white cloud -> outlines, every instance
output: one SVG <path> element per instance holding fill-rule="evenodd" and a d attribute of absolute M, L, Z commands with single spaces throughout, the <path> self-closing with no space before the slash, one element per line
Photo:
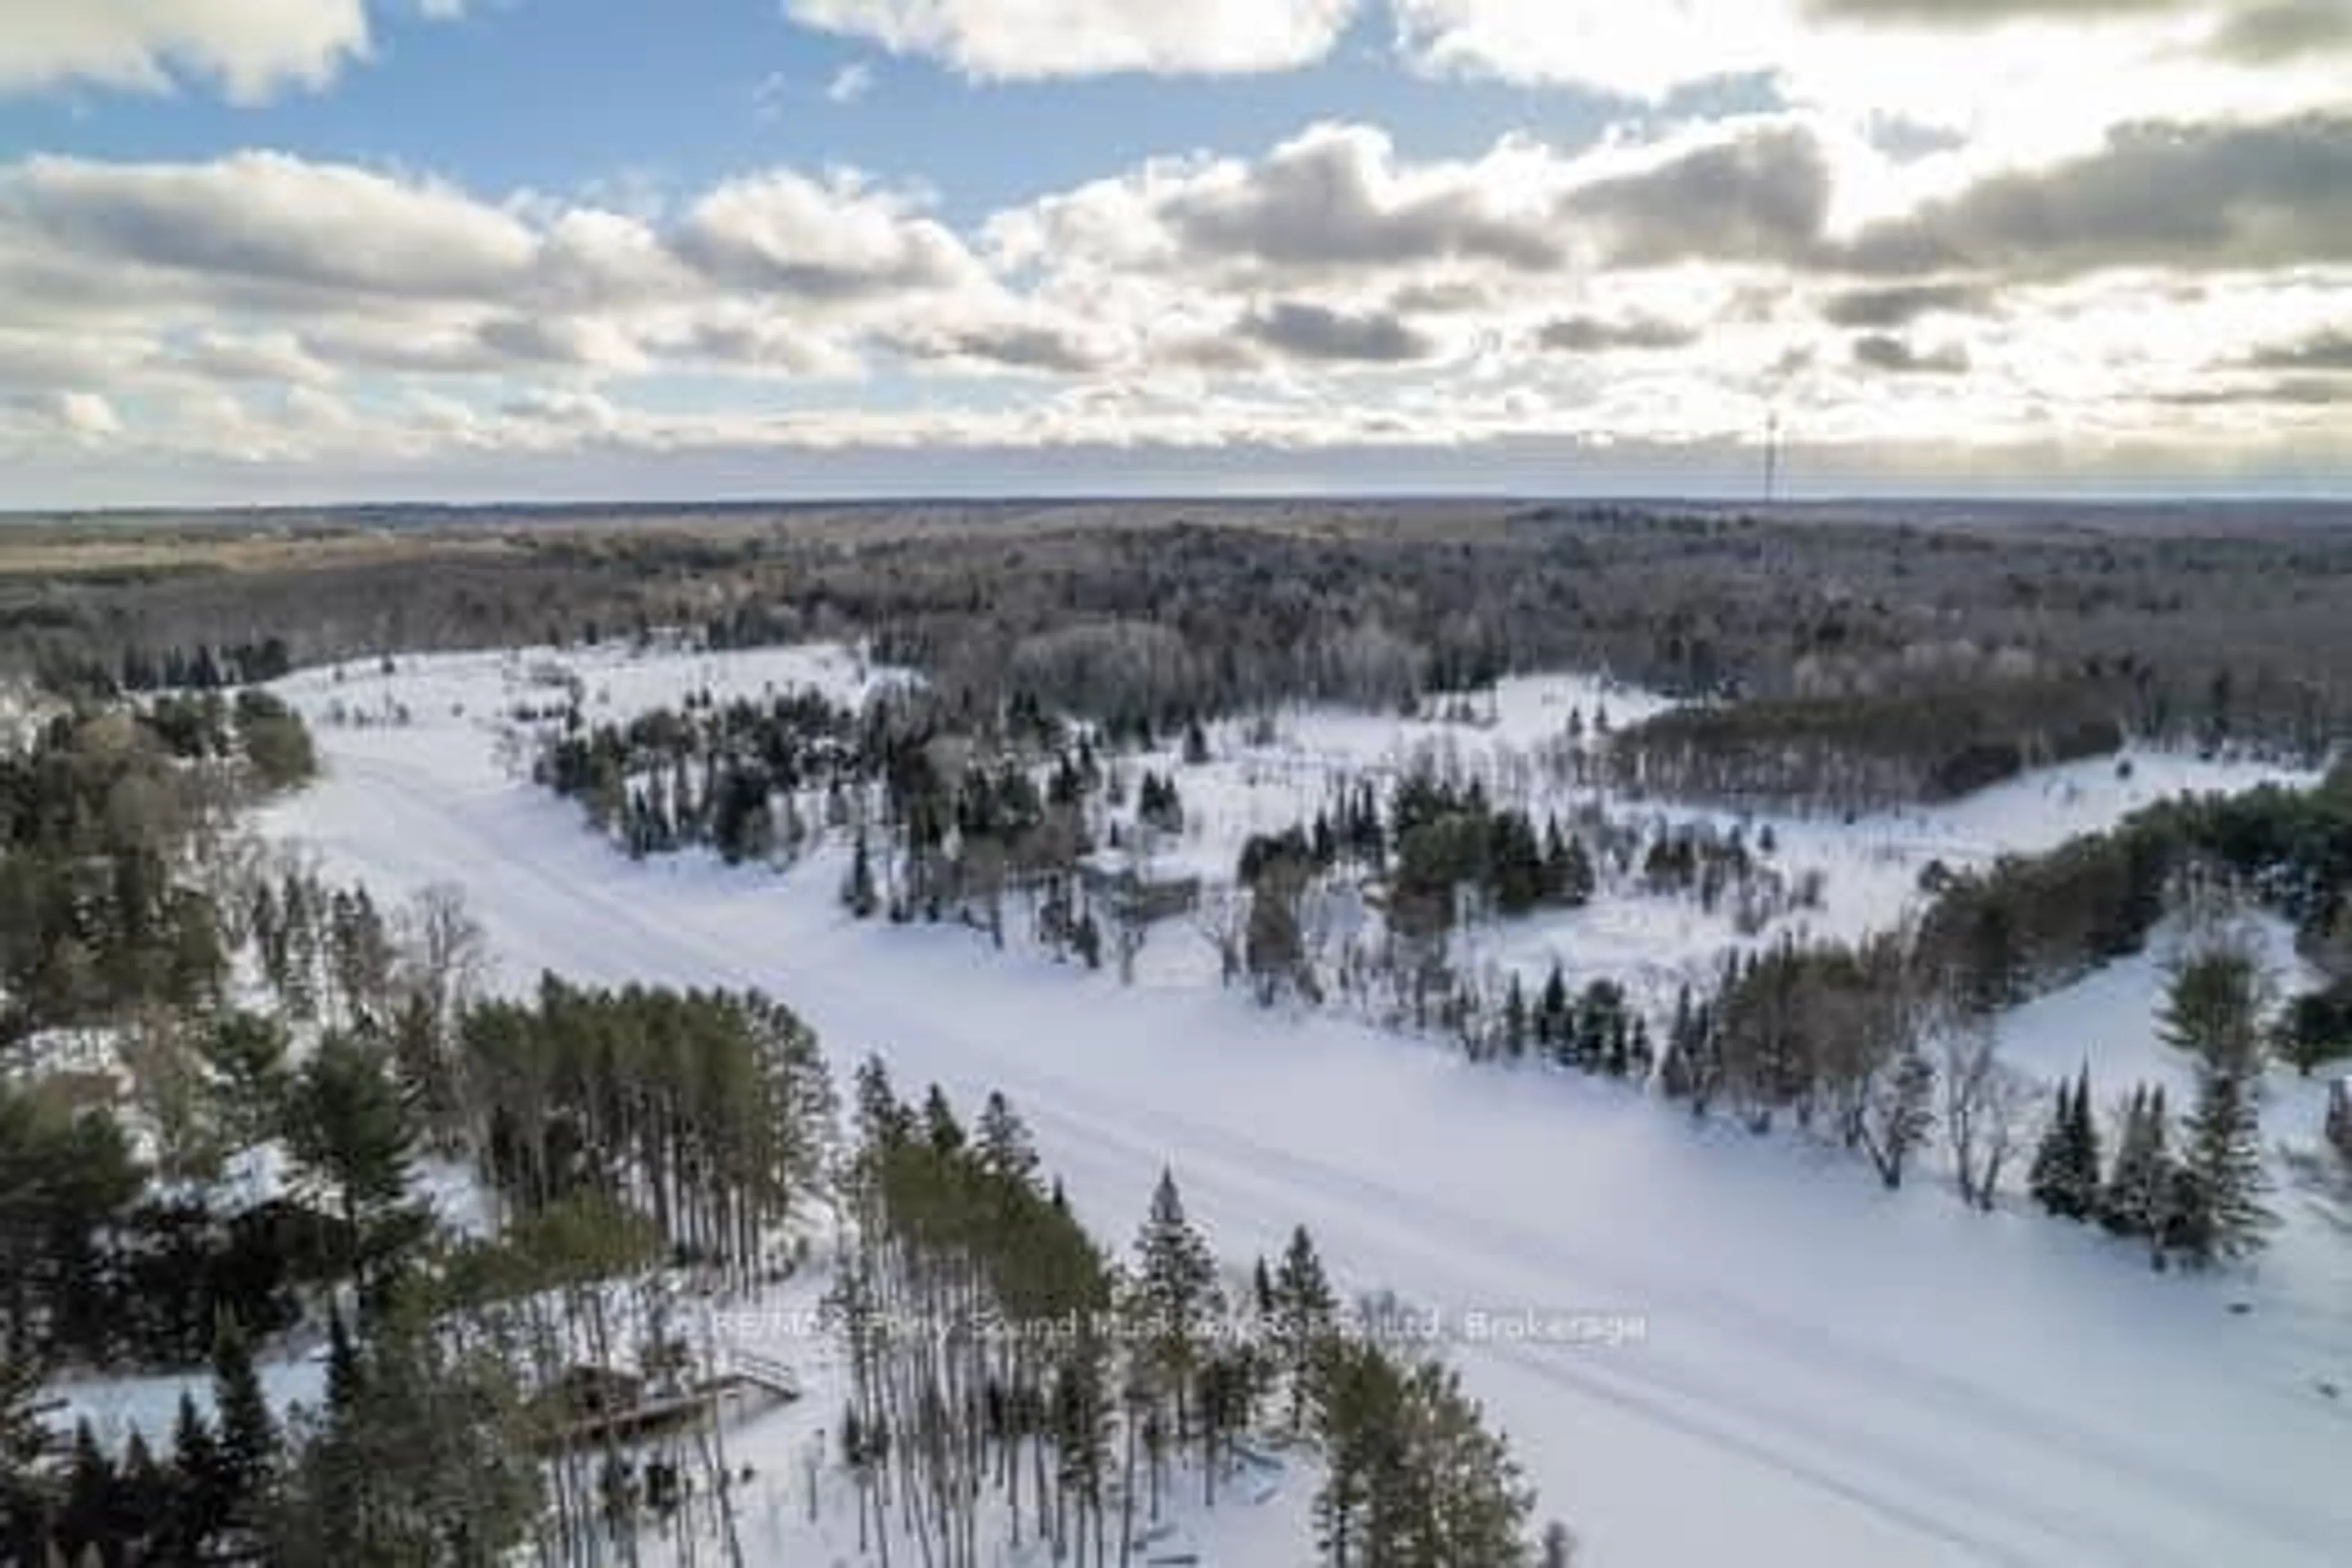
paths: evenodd
<path fill-rule="evenodd" d="M 1255 156 L 1152 159 L 960 228 L 924 194 L 846 173 L 767 168 L 626 214 L 581 197 L 471 194 L 425 177 L 251 152 L 189 164 L 37 158 L 0 166 L 0 455 L 13 496 L 47 443 L 124 464 L 226 462 L 359 473 L 464 456 L 996 448 L 1339 451 L 1545 440 L 1682 446 L 1740 439 L 1770 394 L 1814 443 L 1904 445 L 2193 437 L 2218 449 L 2290 438 L 2321 453 L 2346 447 L 2330 346 L 2352 323 L 2352 258 L 2334 221 L 2352 121 L 2123 138 L 2096 154 L 1972 181 L 1890 158 L 1826 116 L 1782 113 L 1612 134 L 1573 149 L 1520 134 L 1467 157 L 1415 158 L 1376 124 L 1315 124 Z"/>
<path fill-rule="evenodd" d="M 1990 161 L 2046 156 L 2092 144 L 2111 126 L 2150 116 L 2187 120 L 2341 105 L 2352 60 L 2352 24 L 2326 32 L 2302 15 L 2340 5 L 2342 0 L 2000 0 L 1988 4 L 1944 4 L 1939 0 L 1648 0 L 1639 6 L 1591 0 L 1391 0 L 1399 50 L 1421 69 L 1532 84 L 1565 85 L 1657 103 L 1677 89 L 1741 77 L 1768 77 L 1792 106 L 1831 113 L 1857 128 L 1897 122 L 1957 133 Z M 2252 41 L 2292 37 L 2293 50 L 2258 52 L 2244 38 L 2253 11 L 2293 20 L 2263 28 Z"/>
<path fill-rule="evenodd" d="M 1169 74 L 1240 74 L 1292 69 L 1328 56 L 1358 10 L 1359 0 L 786 0 L 787 16 L 806 26 L 871 40 L 895 54 L 928 56 L 975 79 L 1018 79 L 1133 71 Z"/>
<path fill-rule="evenodd" d="M 913 289 L 952 287 L 977 279 L 979 266 L 958 238 L 938 222 L 920 216 L 914 197 L 873 186 L 854 174 L 838 174 L 823 183 L 793 171 L 782 170 L 722 184 L 694 205 L 676 240 L 680 254 L 730 286 L 823 300 L 843 300 Z"/>
<path fill-rule="evenodd" d="M 54 413 L 59 426 L 69 434 L 79 437 L 99 437 L 115 435 L 121 429 L 121 422 L 108 399 L 98 393 L 77 391 L 61 394 L 54 404 Z"/>
<path fill-rule="evenodd" d="M 869 94 L 876 83 L 876 72 L 870 64 L 860 61 L 845 66 L 833 76 L 825 88 L 825 97 L 832 103 L 845 106 L 857 102 Z"/>
<path fill-rule="evenodd" d="M 404 180 L 345 165 L 315 163 L 278 153 L 252 152 L 203 163 L 113 163 L 40 155 L 0 173 L 0 207 L 26 251 L 91 255 L 119 270 L 148 274 L 165 285 L 205 282 L 261 296 L 302 292 L 404 297 L 467 296 L 508 287 L 530 267 L 535 238 L 523 221 L 438 184 Z"/>
<path fill-rule="evenodd" d="M 184 82 L 203 82 L 239 103 L 261 102 L 286 90 L 322 89 L 348 64 L 369 55 L 373 41 L 364 0 L 10 0 L 0 22 L 0 94 L 81 83 L 153 93 Z M 427 19 L 448 20 L 463 15 L 465 0 L 416 0 L 416 11 Z"/>

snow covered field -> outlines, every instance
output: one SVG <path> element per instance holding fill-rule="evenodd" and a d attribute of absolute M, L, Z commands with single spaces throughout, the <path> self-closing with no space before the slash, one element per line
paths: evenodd
<path fill-rule="evenodd" d="M 551 967 L 577 979 L 761 986 L 808 1017 L 843 1067 L 878 1048 L 905 1087 L 936 1079 L 966 1103 L 996 1087 L 1012 1096 L 1099 1236 L 1125 1242 L 1164 1163 L 1229 1259 L 1276 1249 L 1292 1222 L 1307 1223 L 1341 1281 L 1427 1308 L 1470 1384 L 1510 1433 L 1549 1514 L 1572 1521 L 1592 1563 L 2340 1563 L 2352 1550 L 2352 1406 L 2322 1396 L 2317 1380 L 2352 1384 L 2352 1243 L 2284 1197 L 2291 1222 L 2254 1276 L 2152 1279 L 2129 1247 L 2032 1215 L 1972 1214 L 1926 1184 L 1891 1195 L 1843 1160 L 1687 1120 L 1619 1086 L 1539 1070 L 1505 1071 L 1325 1016 L 1269 1016 L 1212 986 L 1155 984 L 1124 992 L 1108 977 L 996 954 L 967 931 L 858 925 L 838 909 L 831 851 L 785 876 L 688 857 L 634 865 L 582 829 L 577 810 L 512 775 L 484 721 L 527 691 L 530 657 L 460 656 L 291 679 L 281 689 L 309 713 L 398 701 L 407 725 L 317 728 L 327 777 L 266 824 L 392 900 L 436 880 L 463 885 L 516 984 Z M 2242 787 L 2252 771 L 2144 757 L 2127 783 L 2106 763 L 2034 776 L 1942 812 L 1779 828 L 1785 858 L 1835 853 L 1822 928 L 1857 930 L 1896 909 L 1923 865 L 2050 843 L 2171 787 Z M 2147 1067 L 2157 972 L 2151 960 L 2105 973 L 2010 1021 L 2011 1048 L 2063 1072 L 2087 1053 L 2105 1093 Z M 844 693 L 874 678 L 839 652 L 779 650 L 634 661 L 617 651 L 568 658 L 617 715 L 679 690 L 819 680 Z M 1547 1343 L 1526 1328 L 1622 1313 L 1643 1329 L 1613 1343 Z M 1216 1546 L 1225 1564 L 1307 1561 L 1304 1530 L 1267 1510 L 1264 1558 Z M 2309 1137 L 2316 1098 L 2285 1093 L 2271 1110 L 2273 1136 Z M 1394 744 L 1396 721 L 1367 719 L 1349 749 Z M 1656 953 L 1683 939 L 1645 924 L 1619 939 Z"/>

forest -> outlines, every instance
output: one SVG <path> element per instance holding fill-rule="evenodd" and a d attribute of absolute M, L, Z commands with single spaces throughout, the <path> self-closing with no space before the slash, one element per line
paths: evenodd
<path fill-rule="evenodd" d="M 2326 526 L 2252 510 L 2195 529 L 2120 510 L 2039 520 L 2030 507 L 1984 519 L 1474 503 L 1138 504 L 737 510 L 720 513 L 413 518 L 387 530 L 326 516 L 149 522 L 150 567 L 125 567 L 121 541 L 76 573 L 70 550 L 35 549 L 39 573 L 0 571 L 0 659 L 64 688 L 197 687 L 400 649 L 568 643 L 691 626 L 716 647 L 868 637 L 881 659 L 919 670 L 958 712 L 994 712 L 1013 705 L 1160 728 L 1296 697 L 1383 707 L 1526 669 L 1592 668 L 1658 690 L 1731 704 L 1666 725 L 1631 756 L 1662 784 L 1746 795 L 1931 798 L 1999 777 L 2027 761 L 2110 749 L 2117 733 L 2306 755 L 2322 752 L 2352 706 L 2352 545 Z M 1767 754 L 1755 740 L 1774 733 L 1808 737 L 1798 758 Z"/>

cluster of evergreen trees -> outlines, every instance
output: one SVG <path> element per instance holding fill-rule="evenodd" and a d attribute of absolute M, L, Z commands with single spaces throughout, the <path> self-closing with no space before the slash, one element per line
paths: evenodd
<path fill-rule="evenodd" d="M 2061 1095 L 2033 1161 L 2032 1193 L 2042 1207 L 2068 1220 L 2095 1220 L 2121 1237 L 2141 1237 L 2157 1266 L 2176 1258 L 2189 1268 L 2208 1268 L 2260 1248 L 2274 1219 L 2263 1200 L 2271 1183 L 2263 1166 L 2261 976 L 2248 953 L 2226 945 L 2191 953 L 2173 973 L 2160 1027 L 2167 1044 L 2193 1057 L 2198 1095 L 2188 1116 L 2173 1122 L 2161 1086 L 2137 1085 L 2119 1113 L 2112 1166 L 2100 1176 L 2100 1132 L 2092 1110 L 2089 1069 Z"/>
<path fill-rule="evenodd" d="M 1398 783 L 1389 818 L 1396 853 L 1388 883 L 1391 922 L 1407 932 L 1443 931 L 1456 922 L 1458 893 L 1466 889 L 1502 916 L 1521 916 L 1539 907 L 1577 908 L 1591 900 L 1595 889 L 1595 869 L 1582 844 L 1553 818 L 1539 834 L 1524 812 L 1493 807 L 1480 781 L 1460 786 L 1418 772 Z"/>
<path fill-rule="evenodd" d="M 1498 1034 L 1486 1049 L 1514 1061 L 1532 1054 L 1562 1066 L 1646 1083 L 1655 1060 L 1646 1019 L 1633 1006 L 1622 984 L 1601 977 L 1591 981 L 1572 998 L 1562 966 L 1556 961 L 1531 1005 L 1515 971 L 1507 983 Z"/>

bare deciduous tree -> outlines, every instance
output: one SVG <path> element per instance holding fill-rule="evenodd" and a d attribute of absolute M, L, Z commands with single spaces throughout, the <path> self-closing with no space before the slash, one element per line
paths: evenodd
<path fill-rule="evenodd" d="M 2029 1078 L 1999 1058 L 1997 1031 L 1990 1016 L 1969 1015 L 1953 1022 L 1942 1034 L 1943 1117 L 1962 1201 L 1987 1211 L 1992 1207 L 2001 1176 L 2024 1142 L 2042 1093 Z"/>

